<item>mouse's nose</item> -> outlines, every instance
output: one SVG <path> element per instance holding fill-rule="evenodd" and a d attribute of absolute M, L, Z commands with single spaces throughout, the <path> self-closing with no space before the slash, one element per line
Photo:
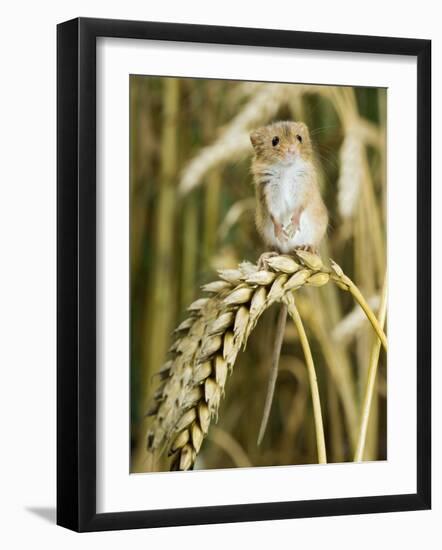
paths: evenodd
<path fill-rule="evenodd" d="M 296 153 L 296 147 L 293 143 L 293 145 L 290 145 L 288 149 L 288 152 L 292 154 Z"/>

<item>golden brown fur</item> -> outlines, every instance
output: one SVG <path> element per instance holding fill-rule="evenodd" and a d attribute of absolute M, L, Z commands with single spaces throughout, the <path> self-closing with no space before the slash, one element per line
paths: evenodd
<path fill-rule="evenodd" d="M 254 179 L 257 200 L 256 211 L 256 220 L 257 228 L 265 244 L 268 248 L 287 253 L 296 248 L 317 249 L 326 231 L 328 220 L 327 212 L 320 194 L 314 160 L 314 156 L 308 128 L 303 122 L 282 121 L 274 123 L 251 132 L 250 138 L 255 152 L 251 169 Z"/>

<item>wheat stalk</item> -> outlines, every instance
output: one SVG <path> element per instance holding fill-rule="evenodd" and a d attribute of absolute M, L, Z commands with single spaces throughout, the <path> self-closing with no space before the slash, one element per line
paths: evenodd
<path fill-rule="evenodd" d="M 327 463 L 326 449 L 324 431 L 319 393 L 318 384 L 312 354 L 306 333 L 299 313 L 294 300 L 293 294 L 287 293 L 284 300 L 287 306 L 289 315 L 292 317 L 298 332 L 305 357 L 308 373 L 312 397 L 316 436 L 318 457 L 318 462 L 323 464 Z"/>
<path fill-rule="evenodd" d="M 332 332 L 332 337 L 335 342 L 345 344 L 343 345 L 348 345 L 351 341 L 365 325 L 366 317 L 363 311 L 360 307 L 356 305 L 353 310 L 344 317 L 335 327 Z M 370 307 L 375 310 L 378 310 L 380 303 L 380 298 L 377 293 L 367 300 Z"/>
<path fill-rule="evenodd" d="M 381 341 L 377 339 L 374 344 L 371 352 L 368 373 L 368 378 L 364 398 L 361 417 L 358 442 L 354 458 L 355 463 L 363 460 L 365 446 L 367 435 L 368 425 L 375 386 Z M 381 301 L 379 315 L 379 322 L 381 327 L 383 327 L 386 319 L 387 303 L 387 276 L 385 276 L 384 284 Z"/>
<path fill-rule="evenodd" d="M 333 261 L 331 270 L 325 267 L 320 257 L 305 251 L 297 251 L 295 256 L 283 255 L 268 258 L 268 268 L 259 270 L 257 265 L 245 261 L 235 269 L 219 270 L 220 279 L 202 287 L 209 297 L 198 299 L 188 308 L 189 317 L 183 321 L 175 331 L 175 340 L 169 350 L 171 357 L 159 372 L 161 383 L 155 394 L 153 404 L 148 413 L 153 416 L 153 423 L 147 439 L 148 451 L 159 452 L 165 449 L 172 457 L 171 470 L 187 470 L 192 468 L 212 420 L 217 418 L 221 398 L 224 393 L 226 382 L 241 348 L 245 348 L 248 338 L 263 312 L 275 302 L 291 303 L 290 295 L 303 286 L 323 286 L 332 279 L 355 296 L 355 285 Z M 361 295 L 356 293 L 359 302 L 374 326 L 378 322 Z M 324 460 L 325 446 L 321 443 L 320 458 Z M 381 328 L 378 334 L 382 342 L 385 337 Z M 317 433 L 321 431 L 317 422 Z"/>
<path fill-rule="evenodd" d="M 355 300 L 356 300 L 365 313 L 386 352 L 387 350 L 387 339 L 383 330 L 372 310 L 360 291 L 353 281 L 343 273 L 342 269 L 339 265 L 332 261 L 331 266 L 334 273 L 331 275 L 331 279 L 342 289 L 350 292 Z"/>

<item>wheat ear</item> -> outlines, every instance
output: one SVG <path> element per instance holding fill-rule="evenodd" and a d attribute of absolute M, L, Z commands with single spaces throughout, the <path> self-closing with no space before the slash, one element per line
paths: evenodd
<path fill-rule="evenodd" d="M 227 378 L 234 365 L 238 352 L 245 347 L 249 336 L 264 311 L 274 303 L 285 301 L 289 295 L 305 285 L 320 286 L 327 284 L 332 276 L 337 283 L 349 289 L 348 278 L 337 274 L 338 265 L 331 271 L 324 266 L 320 257 L 305 251 L 297 251 L 296 256 L 281 255 L 267 259 L 268 269 L 258 269 L 257 265 L 245 261 L 238 268 L 219 271 L 219 280 L 202 287 L 210 296 L 198 300 L 189 307 L 189 317 L 182 322 L 175 332 L 175 340 L 169 350 L 170 358 L 159 372 L 160 385 L 155 394 L 153 404 L 148 413 L 154 417 L 147 439 L 148 451 L 159 452 L 165 449 L 172 457 L 171 470 L 187 470 L 192 468 L 212 420 L 217 418 L 221 398 L 224 393 Z"/>

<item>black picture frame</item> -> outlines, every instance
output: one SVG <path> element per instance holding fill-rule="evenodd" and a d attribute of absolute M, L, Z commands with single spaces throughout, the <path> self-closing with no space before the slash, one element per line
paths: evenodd
<path fill-rule="evenodd" d="M 429 509 L 431 505 L 431 176 L 431 40 L 348 35 L 181 24 L 80 18 L 62 23 L 57 27 L 57 229 L 57 438 L 57 524 L 79 532 L 184 525 L 250 521 Z M 417 492 L 412 494 L 234 505 L 108 513 L 96 513 L 96 205 L 96 41 L 97 37 L 109 37 L 318 50 L 415 56 L 417 60 L 417 288 Z"/>

